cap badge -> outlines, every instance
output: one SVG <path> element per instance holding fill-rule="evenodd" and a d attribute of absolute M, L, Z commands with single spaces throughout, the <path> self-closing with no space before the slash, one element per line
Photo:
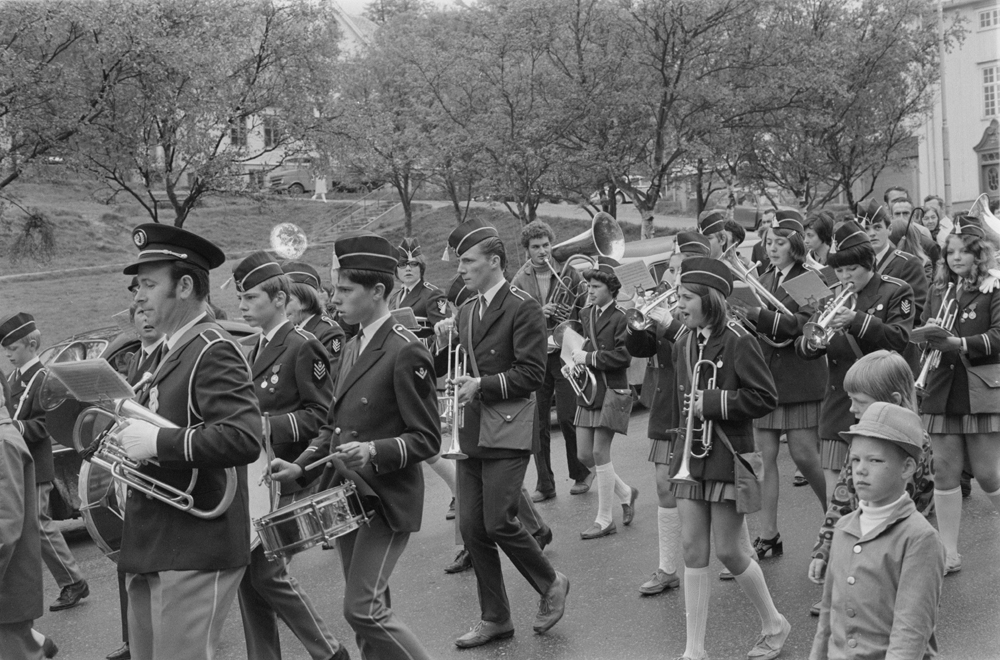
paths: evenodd
<path fill-rule="evenodd" d="M 145 230 L 139 229 L 134 232 L 133 237 L 133 241 L 137 248 L 141 249 L 144 248 L 147 243 L 147 236 Z"/>

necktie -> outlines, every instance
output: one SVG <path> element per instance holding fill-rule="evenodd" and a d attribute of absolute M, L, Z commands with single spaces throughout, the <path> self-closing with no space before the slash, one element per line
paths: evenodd
<path fill-rule="evenodd" d="M 483 318 L 487 303 L 485 295 L 481 294 L 479 296 L 479 305 L 478 309 L 479 321 Z"/>
<path fill-rule="evenodd" d="M 338 380 L 342 380 L 350 371 L 356 362 L 361 350 L 360 346 L 362 334 L 360 333 L 348 343 L 341 359 L 340 375 Z"/>
<path fill-rule="evenodd" d="M 260 358 L 266 348 L 268 341 L 266 337 L 262 335 L 261 340 L 258 348 L 257 353 L 255 357 L 255 361 Z"/>
<path fill-rule="evenodd" d="M 772 288 L 772 293 L 777 294 L 780 283 L 783 275 L 782 271 L 776 271 L 774 280 Z"/>

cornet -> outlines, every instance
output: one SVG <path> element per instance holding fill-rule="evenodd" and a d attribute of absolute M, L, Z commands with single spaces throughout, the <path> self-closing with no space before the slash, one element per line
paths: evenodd
<path fill-rule="evenodd" d="M 679 302 L 676 290 L 672 288 L 667 288 L 646 301 L 639 299 L 639 304 L 634 308 L 626 310 L 625 314 L 628 325 L 635 331 L 645 330 L 654 322 L 667 327 L 671 321 L 673 313 Z"/>
<path fill-rule="evenodd" d="M 698 359 L 692 367 L 692 381 L 690 385 L 690 392 L 685 398 L 687 410 L 687 420 L 685 432 L 685 438 L 680 465 L 677 474 L 670 478 L 670 482 L 694 484 L 698 482 L 692 477 L 690 470 L 690 459 L 695 458 L 701 459 L 707 457 L 712 450 L 714 423 L 710 420 L 699 419 L 695 414 L 693 405 L 696 391 L 716 389 L 717 367 L 713 361 L 702 359 L 704 347 L 699 347 Z M 707 381 L 701 386 L 701 376 L 703 368 L 708 375 Z M 695 454 L 694 447 L 696 441 L 702 446 L 701 452 Z"/>
<path fill-rule="evenodd" d="M 441 454 L 443 458 L 458 460 L 468 459 L 467 455 L 461 451 L 459 439 L 459 430 L 464 424 L 464 404 L 459 404 L 459 388 L 455 382 L 458 377 L 466 374 L 468 360 L 468 356 L 461 344 L 453 344 L 451 335 L 449 335 L 448 356 L 448 371 L 446 381 L 446 393 L 442 400 L 444 408 L 441 419 L 450 421 L 451 431 L 451 441 L 446 451 Z"/>
<path fill-rule="evenodd" d="M 815 322 L 811 321 L 805 324 L 803 331 L 803 335 L 806 339 L 810 348 L 816 350 L 827 347 L 835 334 L 835 332 L 829 328 L 835 316 L 843 309 L 854 309 L 855 301 L 850 300 L 854 295 L 854 284 L 849 282 L 844 284 L 839 294 L 828 303 Z"/>
<path fill-rule="evenodd" d="M 588 366 L 581 364 L 576 364 L 571 367 L 571 377 L 567 378 L 574 392 L 583 402 L 585 407 L 592 405 L 595 399 L 597 391 L 596 377 Z M 582 326 L 579 321 L 569 320 L 561 323 L 554 328 L 552 333 L 553 341 L 562 348 L 566 330 L 571 328 L 582 336 Z"/>
<path fill-rule="evenodd" d="M 950 332 L 954 325 L 958 311 L 957 300 L 954 294 L 955 284 L 950 282 L 942 300 L 942 304 L 940 310 L 933 320 L 935 324 Z M 921 357 L 921 369 L 915 383 L 915 388 L 919 394 L 924 394 L 930 373 L 939 366 L 941 358 L 941 351 L 937 349 L 925 348 Z"/>

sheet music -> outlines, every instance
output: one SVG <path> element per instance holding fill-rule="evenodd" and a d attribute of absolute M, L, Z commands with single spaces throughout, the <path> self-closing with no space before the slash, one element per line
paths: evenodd
<path fill-rule="evenodd" d="M 657 284 L 649 272 L 643 260 L 639 259 L 630 263 L 616 267 L 613 269 L 617 277 L 621 283 L 621 292 L 627 292 L 627 297 L 631 297 L 638 286 L 644 291 L 656 288 Z"/>
<path fill-rule="evenodd" d="M 421 327 L 420 326 L 411 307 L 405 307 L 390 311 L 394 322 L 395 323 L 400 324 L 410 330 L 415 330 Z"/>
<path fill-rule="evenodd" d="M 821 276 L 814 271 L 809 271 L 783 283 L 779 287 L 788 293 L 800 307 L 807 307 L 818 308 L 822 301 L 834 295 L 832 290 L 828 287 Z"/>
<path fill-rule="evenodd" d="M 560 356 L 564 364 L 569 365 L 573 364 L 573 353 L 578 350 L 581 350 L 585 341 L 582 335 L 581 335 L 571 328 L 566 328 L 563 336 L 562 345 Z"/>
<path fill-rule="evenodd" d="M 51 364 L 47 367 L 49 374 L 63 384 L 72 398 L 82 402 L 93 403 L 133 398 L 136 394 L 124 377 L 116 371 L 110 363 L 103 359 L 90 359 L 81 361 Z"/>

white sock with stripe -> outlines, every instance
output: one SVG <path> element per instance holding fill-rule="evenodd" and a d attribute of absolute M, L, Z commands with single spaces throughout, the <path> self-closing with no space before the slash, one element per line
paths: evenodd
<path fill-rule="evenodd" d="M 612 502 L 615 491 L 615 482 L 616 476 L 614 472 L 613 466 L 610 462 L 606 464 L 596 466 L 596 474 L 598 497 L 598 514 L 595 522 L 603 528 L 605 528 L 613 522 L 612 506 Z"/>
<path fill-rule="evenodd" d="M 684 589 L 686 616 L 686 645 L 684 654 L 685 658 L 700 659 L 706 657 L 705 642 L 711 585 L 711 581 L 708 567 L 698 568 L 684 568 Z"/>
<path fill-rule="evenodd" d="M 677 508 L 658 507 L 657 513 L 659 548 L 659 569 L 667 573 L 676 573 L 678 562 L 682 557 L 681 523 Z"/>

